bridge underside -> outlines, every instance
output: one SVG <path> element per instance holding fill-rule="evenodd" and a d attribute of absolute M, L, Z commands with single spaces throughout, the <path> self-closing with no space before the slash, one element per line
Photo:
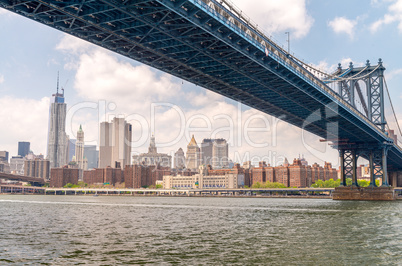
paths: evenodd
<path fill-rule="evenodd" d="M 236 26 L 231 20 L 225 19 L 216 11 L 216 7 L 224 8 L 216 1 L 212 7 L 207 4 L 211 0 L 160 0 L 102 1 L 89 0 L 85 1 L 36 1 L 0 0 L 0 6 L 34 20 L 85 40 L 193 83 L 276 117 L 328 140 L 344 140 L 350 145 L 360 146 L 380 146 L 389 139 L 373 124 L 341 101 L 338 96 L 322 88 L 327 86 L 310 74 L 306 76 L 299 69 L 300 65 L 268 39 L 263 40 L 271 45 L 267 51 L 250 35 L 259 35 L 243 21 L 238 20 Z M 402 168 L 402 152 L 395 144 L 388 150 L 388 168 Z M 247 30 L 239 30 L 239 24 Z"/>
<path fill-rule="evenodd" d="M 3 179 L 16 181 L 27 182 L 31 183 L 31 185 L 36 186 L 41 186 L 45 184 L 45 183 L 44 179 L 32 177 L 17 175 L 2 173 L 0 173 L 0 179 Z"/>

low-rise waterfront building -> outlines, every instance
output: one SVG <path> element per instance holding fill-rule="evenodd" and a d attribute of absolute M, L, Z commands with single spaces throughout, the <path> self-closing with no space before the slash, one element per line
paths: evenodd
<path fill-rule="evenodd" d="M 171 175 L 167 175 L 163 176 L 163 188 L 167 189 L 182 188 L 182 189 L 187 188 L 225 188 L 229 189 L 234 188 L 244 187 L 244 173 L 239 173 L 224 171 L 220 174 L 214 173 L 212 170 L 210 175 L 207 168 L 203 164 L 199 168 L 199 173 L 191 176 L 187 176 L 177 175 L 178 176 Z"/>

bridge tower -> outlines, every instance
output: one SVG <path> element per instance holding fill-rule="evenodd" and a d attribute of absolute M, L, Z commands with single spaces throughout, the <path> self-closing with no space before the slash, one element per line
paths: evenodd
<path fill-rule="evenodd" d="M 341 64 L 338 65 L 338 69 L 336 73 L 338 84 L 338 92 L 342 99 L 351 105 L 365 116 L 384 132 L 385 130 L 386 121 L 384 111 L 384 71 L 385 71 L 381 57 L 376 66 L 371 66 L 369 60 L 366 61 L 366 65 L 363 67 L 354 68 L 352 61 L 347 69 L 342 69 Z"/>
<path fill-rule="evenodd" d="M 364 67 L 354 67 L 352 61 L 347 69 L 342 69 L 341 64 L 338 65 L 338 70 L 332 75 L 336 76 L 333 80 L 338 83 L 338 93 L 342 99 L 360 112 L 364 116 L 370 120 L 373 124 L 386 134 L 385 129 L 387 124 L 384 112 L 384 67 L 380 57 L 377 65 L 371 66 L 368 59 Z M 352 186 L 358 187 L 357 176 L 357 161 L 360 156 L 369 161 L 370 175 L 370 187 L 376 187 L 375 179 L 382 178 L 382 186 L 389 187 L 387 163 L 387 155 L 388 151 L 393 144 L 393 140 L 389 138 L 389 141 L 381 144 L 375 143 L 350 143 L 346 140 L 334 141 L 333 146 L 339 151 L 341 180 L 341 186 L 346 186 L 346 178 L 352 178 Z"/>

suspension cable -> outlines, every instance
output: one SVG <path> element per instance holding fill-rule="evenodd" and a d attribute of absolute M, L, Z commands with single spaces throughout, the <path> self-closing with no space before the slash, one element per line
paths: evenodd
<path fill-rule="evenodd" d="M 396 121 L 396 125 L 397 124 L 400 135 L 402 138 L 402 132 L 397 118 L 392 102 L 388 88 L 385 78 L 384 76 L 384 82 L 386 89 L 387 93 L 390 103 L 393 114 Z"/>
<path fill-rule="evenodd" d="M 327 80 L 332 82 L 339 81 L 354 80 L 364 78 L 370 75 L 376 71 L 379 67 L 381 65 L 377 65 L 375 69 L 368 73 L 363 76 L 357 76 L 359 75 L 368 68 L 368 66 L 364 67 L 361 71 L 354 75 L 350 77 L 345 78 L 338 75 L 329 74 L 311 66 L 310 66 L 302 61 L 296 57 L 292 56 L 292 58 L 299 62 L 302 66 L 306 66 L 303 68 L 309 68 L 329 78 L 337 79 L 335 80 Z"/>

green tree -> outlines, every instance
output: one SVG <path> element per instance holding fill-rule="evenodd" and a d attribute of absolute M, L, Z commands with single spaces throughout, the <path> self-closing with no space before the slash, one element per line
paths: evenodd
<path fill-rule="evenodd" d="M 253 188 L 261 188 L 261 183 L 259 182 L 257 182 L 253 184 L 252 187 Z"/>
<path fill-rule="evenodd" d="M 159 189 L 163 188 L 163 185 L 159 184 L 158 183 L 155 187 L 157 188 L 155 189 Z"/>
<path fill-rule="evenodd" d="M 358 180 L 358 185 L 361 187 L 368 187 L 370 183 L 369 181 L 365 180 Z"/>
<path fill-rule="evenodd" d="M 69 183 L 68 183 L 63 187 L 66 188 L 72 188 L 73 184 Z"/>
<path fill-rule="evenodd" d="M 320 180 L 317 180 L 314 184 L 313 183 L 311 187 L 316 188 L 323 188 L 324 186 L 324 181 Z"/>
<path fill-rule="evenodd" d="M 257 182 L 252 185 L 252 188 L 285 188 L 287 187 L 283 184 L 278 182 L 270 182 L 268 181 L 264 183 Z"/>

